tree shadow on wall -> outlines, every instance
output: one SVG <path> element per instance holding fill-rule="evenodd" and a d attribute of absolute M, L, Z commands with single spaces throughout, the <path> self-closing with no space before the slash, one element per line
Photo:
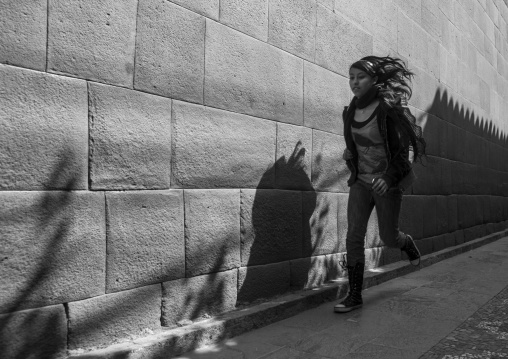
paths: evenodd
<path fill-rule="evenodd" d="M 319 286 L 332 277 L 336 278 L 339 274 L 337 263 L 328 256 L 312 257 L 317 255 L 337 253 L 339 247 L 337 235 L 337 231 L 327 231 L 328 225 L 337 228 L 337 198 L 318 194 L 315 189 L 310 178 L 310 169 L 306 165 L 306 156 L 311 155 L 299 140 L 288 159 L 284 156 L 278 159 L 275 164 L 264 173 L 256 191 L 242 193 L 241 231 L 242 265 L 239 275 L 238 305 L 242 305 L 284 294 L 291 290 Z M 338 173 L 334 180 L 326 179 L 327 183 L 339 181 L 342 174 Z M 315 157 L 315 162 L 319 167 L 320 155 Z"/>
<path fill-rule="evenodd" d="M 64 151 L 51 176 L 47 188 L 59 188 L 63 191 L 47 191 L 34 203 L 30 192 L 18 192 L 13 195 L 25 196 L 19 205 L 17 196 L 5 202 L 2 211 L 2 240 L 5 241 L 0 265 L 2 274 L 2 280 L 7 286 L 15 278 L 19 278 L 21 272 L 21 282 L 10 284 L 13 293 L 0 303 L 1 312 L 0 329 L 0 356 L 7 358 L 54 358 L 59 357 L 66 352 L 67 324 L 63 305 L 44 309 L 28 309 L 48 305 L 44 302 L 52 299 L 41 292 L 50 290 L 48 283 L 59 260 L 54 256 L 60 249 L 69 231 L 69 223 L 62 218 L 70 202 L 70 190 L 74 188 L 79 174 L 71 177 L 59 175 L 74 166 L 74 157 L 71 151 Z M 29 235 L 16 230 L 25 227 L 25 223 L 31 216 L 36 217 Z M 45 242 L 40 255 L 29 252 L 32 248 L 41 246 L 39 242 Z M 74 257 L 71 253 L 65 261 L 72 261 Z M 16 262 L 16 257 L 22 258 L 23 262 Z"/>

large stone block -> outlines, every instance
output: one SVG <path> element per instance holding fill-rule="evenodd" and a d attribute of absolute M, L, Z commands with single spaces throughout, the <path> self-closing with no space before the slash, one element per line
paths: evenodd
<path fill-rule="evenodd" d="M 404 196 L 403 199 L 399 219 L 399 224 L 401 231 L 411 235 L 415 239 L 419 239 L 423 237 L 424 219 L 424 208 L 425 196 L 418 196 L 413 195 L 409 196 Z"/>
<path fill-rule="evenodd" d="M 101 347 L 109 345 L 113 342 L 125 341 L 151 333 L 161 328 L 160 318 L 161 314 L 161 284 L 157 284 L 139 288 L 112 294 L 108 294 L 80 301 L 68 303 L 69 330 L 68 341 L 68 350 L 74 350 L 92 347 Z"/>
<path fill-rule="evenodd" d="M 372 54 L 373 50 L 373 37 L 338 13 L 329 10 L 322 6 L 318 6 L 317 13 L 316 44 L 316 64 L 338 73 L 344 76 L 349 76 L 349 65 L 365 56 Z"/>
<path fill-rule="evenodd" d="M 395 4 L 414 21 L 418 23 L 420 23 L 422 19 L 422 0 L 394 0 Z"/>
<path fill-rule="evenodd" d="M 241 262 L 243 266 L 262 264 L 285 261 L 302 257 L 302 196 L 300 191 L 266 190 L 262 189 L 254 190 L 247 189 L 241 191 Z"/>
<path fill-rule="evenodd" d="M 194 320 L 211 316 L 235 309 L 237 298 L 238 270 L 235 269 L 228 271 L 177 280 L 163 283 L 162 302 L 162 325 L 171 327 L 177 325 L 179 321 L 188 320 Z"/>
<path fill-rule="evenodd" d="M 346 252 L 346 241 L 348 226 L 347 211 L 349 196 L 348 194 L 343 194 L 339 193 L 338 198 L 338 216 L 337 214 L 338 222 L 338 252 Z"/>
<path fill-rule="evenodd" d="M 283 189 L 287 189 L 313 191 L 311 180 L 312 142 L 312 129 L 300 126 L 278 123 L 277 126 L 277 141 L 275 171 L 275 178 L 276 188 Z"/>
<path fill-rule="evenodd" d="M 367 269 L 371 269 L 376 268 L 380 266 L 382 266 L 382 262 L 383 258 L 382 255 L 382 247 L 375 247 L 373 248 L 367 248 L 365 251 L 365 268 Z"/>
<path fill-rule="evenodd" d="M 460 229 L 463 229 L 471 227 L 475 225 L 475 217 L 476 209 L 474 208 L 475 204 L 474 197 L 469 195 L 461 195 L 457 197 L 458 213 L 458 224 Z"/>
<path fill-rule="evenodd" d="M 269 23 L 268 42 L 273 45 L 296 55 L 310 61 L 314 61 L 315 55 L 316 26 L 317 6 L 316 1 L 300 0 L 269 0 Z"/>
<path fill-rule="evenodd" d="M 100 193 L 56 191 L 40 192 L 0 192 L 0 238 L 2 238 L 2 260 L 0 264 L 0 312 L 4 312 L 54 304 L 77 300 L 104 293 L 106 248 L 106 229 L 104 195 Z"/>
<path fill-rule="evenodd" d="M 347 79 L 321 67 L 305 61 L 304 72 L 304 122 L 305 126 L 337 134 L 343 134 L 343 130 L 342 113 L 345 105 L 349 104 L 351 95 Z"/>
<path fill-rule="evenodd" d="M 483 206 L 483 223 L 489 223 L 493 222 L 492 219 L 491 209 L 490 202 L 490 198 L 492 197 L 485 195 L 481 196 L 481 198 Z"/>
<path fill-rule="evenodd" d="M 172 116 L 173 125 L 172 144 L 172 187 L 195 188 L 241 188 L 250 187 L 273 188 L 275 179 L 274 159 L 276 151 L 276 124 L 273 122 L 202 106 L 174 101 Z"/>
<path fill-rule="evenodd" d="M 303 251 L 302 256 L 307 257 L 328 254 L 337 253 L 339 246 L 338 213 L 339 194 L 322 192 L 312 192 L 302 192 L 303 210 Z"/>
<path fill-rule="evenodd" d="M 451 232 L 454 230 L 450 228 L 450 222 L 448 216 L 449 215 L 448 210 L 448 200 L 447 196 L 435 196 L 436 205 L 436 209 L 437 227 L 436 234 L 441 234 Z"/>
<path fill-rule="evenodd" d="M 204 58 L 205 54 L 205 19 L 199 15 L 167 1 L 157 0 L 140 1 L 138 16 L 134 88 L 141 90 L 187 101 L 203 103 Z M 192 7 L 192 1 L 181 1 L 187 4 Z"/>
<path fill-rule="evenodd" d="M 289 290 L 290 286 L 290 262 L 287 261 L 278 263 L 265 265 L 243 267 L 239 269 L 238 288 L 238 304 L 244 304 L 263 298 L 264 299 L 283 294 Z"/>
<path fill-rule="evenodd" d="M 436 196 L 422 196 L 423 202 L 422 200 L 423 219 L 424 223 L 423 224 L 423 237 L 430 237 L 434 236 L 438 234 L 438 223 L 436 209 Z"/>
<path fill-rule="evenodd" d="M 448 232 L 453 232 L 458 230 L 459 229 L 458 208 L 458 196 L 456 195 L 452 195 L 450 196 L 446 196 L 447 216 L 448 228 Z"/>
<path fill-rule="evenodd" d="M 201 274 L 217 272 L 239 267 L 240 263 L 240 190 L 229 189 L 225 190 L 185 190 L 185 269 L 187 277 L 196 276 Z"/>
<path fill-rule="evenodd" d="M 262 41 L 268 42 L 268 0 L 220 0 L 220 21 L 225 24 L 240 31 L 256 38 Z"/>
<path fill-rule="evenodd" d="M 365 238 L 365 248 L 372 248 L 381 246 L 383 243 L 381 240 L 379 229 L 379 225 L 377 213 L 377 210 L 374 208 L 371 213 L 367 226 L 367 230 Z"/>
<path fill-rule="evenodd" d="M 48 23 L 48 71 L 67 74 L 74 76 L 122 86 L 131 87 L 133 82 L 134 59 L 136 35 L 136 24 L 137 0 L 131 0 L 119 2 L 113 0 L 101 1 L 93 1 L 75 0 L 71 1 L 55 0 L 49 2 Z"/>
<path fill-rule="evenodd" d="M 303 124 L 303 60 L 267 44 L 207 19 L 205 64 L 206 68 L 205 81 L 205 104 L 210 106 L 293 124 Z"/>
<path fill-rule="evenodd" d="M 425 165 L 419 165 L 414 166 L 414 171 L 418 179 L 413 183 L 412 189 L 414 194 L 423 195 L 429 195 L 438 194 L 442 193 L 442 186 L 443 184 L 441 159 L 437 157 L 430 156 L 424 161 Z"/>
<path fill-rule="evenodd" d="M 414 56 L 413 30 L 414 24 L 412 20 L 403 12 L 399 10 L 398 12 L 393 14 L 397 16 L 397 48 L 399 53 L 409 59 L 412 59 Z"/>
<path fill-rule="evenodd" d="M 178 190 L 158 191 L 110 192 L 106 193 L 108 223 L 107 292 L 116 292 L 122 290 L 184 277 L 185 272 L 184 208 L 182 191 Z"/>
<path fill-rule="evenodd" d="M 297 290 L 316 288 L 331 280 L 334 280 L 344 276 L 344 271 L 340 266 L 339 262 L 343 258 L 336 253 L 335 254 L 316 256 L 303 258 L 290 261 L 291 285 L 291 289 L 299 289 Z"/>
<path fill-rule="evenodd" d="M 413 23 L 413 37 L 410 61 L 415 65 L 419 67 L 424 71 L 429 72 L 429 59 L 431 55 L 429 52 L 429 45 L 432 40 L 429 34 L 418 24 Z"/>
<path fill-rule="evenodd" d="M 21 1 L 14 1 L 4 0 L 0 2 L 2 10 L 2 22 L 0 22 L 0 57 L 0 62 L 40 70 L 45 70 L 46 66 L 47 20 L 47 1 L 43 0 L 31 1 L 27 0 Z"/>
<path fill-rule="evenodd" d="M 0 331 L 0 352 L 3 358 L 19 358 L 30 359 L 49 358 L 62 359 L 67 357 L 66 353 L 67 345 L 67 320 L 65 310 L 63 304 L 46 307 L 21 311 L 0 315 L 1 330 Z"/>
<path fill-rule="evenodd" d="M 218 20 L 219 18 L 220 4 L 221 0 L 171 0 L 171 1 L 188 9 L 195 12 L 213 19 Z"/>
<path fill-rule="evenodd" d="M 346 146 L 343 136 L 315 130 L 313 132 L 313 147 L 312 178 L 312 182 L 314 189 L 319 191 L 340 192 L 348 192 L 347 180 L 349 180 L 350 172 L 342 156 Z"/>
<path fill-rule="evenodd" d="M 11 190 L 64 189 L 87 189 L 88 157 L 87 91 L 85 81 L 61 77 L 4 65 L 0 65 L 0 190 Z"/>
<path fill-rule="evenodd" d="M 441 18 L 441 11 L 439 8 L 439 1 L 431 0 L 421 0 L 421 24 L 424 30 L 428 32 L 433 38 L 439 40 L 441 36 L 441 28 L 440 24 Z"/>
<path fill-rule="evenodd" d="M 169 188 L 170 184 L 171 140 L 171 100 L 141 92 L 98 84 L 90 84 L 89 102 L 90 136 L 90 181 L 92 189 L 160 189 Z"/>

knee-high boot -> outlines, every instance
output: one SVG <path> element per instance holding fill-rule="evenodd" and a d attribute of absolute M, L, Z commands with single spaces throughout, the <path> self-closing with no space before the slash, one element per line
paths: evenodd
<path fill-rule="evenodd" d="M 364 268 L 365 267 L 364 263 L 357 263 L 353 266 L 347 266 L 348 275 L 349 283 L 349 289 L 348 296 L 342 301 L 334 307 L 334 311 L 340 313 L 348 312 L 358 308 L 362 307 L 363 303 L 362 297 L 361 293 L 363 284 Z"/>

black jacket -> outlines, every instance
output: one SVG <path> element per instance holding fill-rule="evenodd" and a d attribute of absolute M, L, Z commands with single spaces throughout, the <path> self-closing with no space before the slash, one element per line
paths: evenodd
<path fill-rule="evenodd" d="M 407 137 L 402 134 L 399 123 L 405 120 L 404 116 L 412 116 L 408 108 L 400 106 L 391 107 L 381 100 L 377 112 L 377 121 L 380 133 L 384 140 L 388 163 L 388 167 L 382 177 L 386 182 L 389 188 L 391 187 L 398 186 L 399 182 L 411 173 L 412 166 L 409 157 L 409 141 Z M 356 181 L 358 172 L 358 153 L 353 139 L 351 125 L 354 118 L 354 114 L 356 107 L 353 100 L 350 105 L 345 107 L 343 113 L 344 131 L 344 135 L 347 148 L 353 155 L 352 159 L 346 161 L 347 165 L 351 172 L 351 175 L 348 181 L 348 186 L 350 186 Z"/>

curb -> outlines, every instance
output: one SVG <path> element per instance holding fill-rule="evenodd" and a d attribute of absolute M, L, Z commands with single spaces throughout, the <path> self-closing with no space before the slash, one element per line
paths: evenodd
<path fill-rule="evenodd" d="M 279 297 L 267 302 L 223 314 L 214 318 L 194 323 L 183 327 L 170 329 L 145 337 L 128 342 L 111 345 L 106 348 L 80 354 L 72 354 L 67 358 L 74 359 L 147 359 L 166 358 L 184 353 L 205 345 L 209 345 L 273 323 L 346 295 L 347 291 L 347 279 L 340 279 L 315 289 L 300 291 Z M 416 267 L 406 262 L 401 261 L 384 266 L 366 270 L 364 280 L 364 288 L 368 288 L 432 265 L 441 261 L 472 250 L 500 239 L 508 235 L 508 229 L 430 254 L 422 256 L 420 266 Z"/>

